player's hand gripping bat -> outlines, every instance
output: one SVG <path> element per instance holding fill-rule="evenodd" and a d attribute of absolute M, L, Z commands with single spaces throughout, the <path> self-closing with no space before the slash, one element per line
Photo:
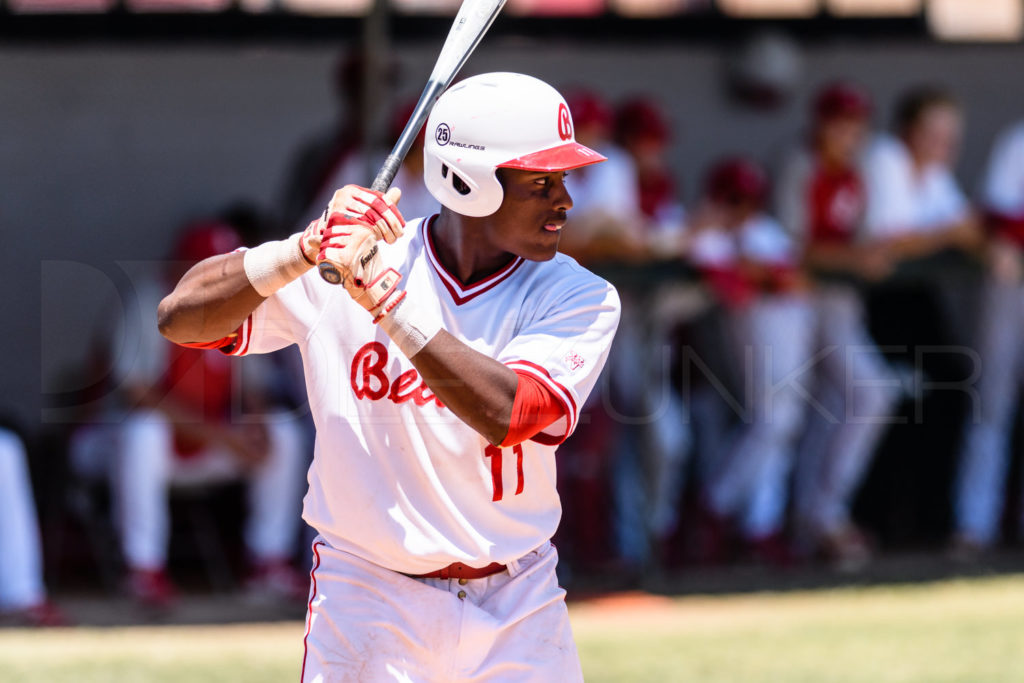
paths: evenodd
<path fill-rule="evenodd" d="M 464 0 L 456 16 L 430 76 L 413 112 L 389 155 L 384 162 L 371 186 L 374 191 L 383 192 L 388 189 L 409 149 L 437 100 L 448 86 L 476 48 L 504 5 L 506 0 Z M 329 261 L 321 261 L 318 266 L 321 277 L 330 284 L 340 284 L 343 278 L 338 268 Z"/>

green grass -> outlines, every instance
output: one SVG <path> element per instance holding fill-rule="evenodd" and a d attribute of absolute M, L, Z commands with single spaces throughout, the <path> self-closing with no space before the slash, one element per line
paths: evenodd
<path fill-rule="evenodd" d="M 1024 576 L 909 586 L 715 597 L 670 598 L 631 596 L 572 605 L 571 615 L 588 683 L 665 681 L 784 682 L 864 681 L 874 683 L 911 681 L 946 682 L 1024 681 Z M 302 623 L 296 622 L 231 626 L 178 626 L 40 631 L 0 630 L 0 681 L 115 682 L 296 681 L 302 650 Z"/>

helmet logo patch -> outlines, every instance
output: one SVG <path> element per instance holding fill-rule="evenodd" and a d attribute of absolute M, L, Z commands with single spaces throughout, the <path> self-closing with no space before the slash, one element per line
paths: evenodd
<path fill-rule="evenodd" d="M 435 140 L 439 146 L 444 146 L 448 144 L 451 138 L 451 134 L 449 126 L 445 123 L 440 123 L 435 130 Z"/>
<path fill-rule="evenodd" d="M 572 121 L 568 107 L 565 103 L 561 103 L 559 107 L 558 116 L 558 133 L 561 140 L 568 141 L 572 139 L 573 135 Z"/>

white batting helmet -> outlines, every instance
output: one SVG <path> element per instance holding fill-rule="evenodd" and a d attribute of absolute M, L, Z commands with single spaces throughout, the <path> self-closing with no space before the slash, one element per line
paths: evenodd
<path fill-rule="evenodd" d="M 603 161 L 605 157 L 575 141 L 573 122 L 566 102 L 556 90 L 539 79 L 520 74 L 499 72 L 475 76 L 453 86 L 440 97 L 428 118 L 425 145 L 425 186 L 441 204 L 462 215 L 480 217 L 495 213 L 502 203 L 503 190 L 496 173 L 498 167 L 547 172 L 564 171 Z"/>

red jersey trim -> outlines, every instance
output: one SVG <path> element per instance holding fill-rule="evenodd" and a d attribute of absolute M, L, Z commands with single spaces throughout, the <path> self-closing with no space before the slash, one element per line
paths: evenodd
<path fill-rule="evenodd" d="M 478 282 L 471 285 L 466 286 L 455 276 L 447 271 L 441 263 L 436 251 L 429 229 L 437 215 L 428 219 L 424 219 L 421 224 L 426 253 L 432 266 L 456 304 L 461 305 L 492 289 L 505 280 L 524 263 L 523 257 L 517 257 L 502 269 Z"/>
<path fill-rule="evenodd" d="M 327 545 L 322 541 L 318 541 L 313 543 L 312 547 L 315 558 L 313 566 L 310 572 L 311 586 L 309 599 L 307 605 L 307 609 L 306 626 L 303 641 L 304 653 L 302 667 L 300 677 L 300 683 L 304 683 L 305 679 L 305 675 L 306 663 L 308 655 L 308 638 L 311 632 L 312 620 L 312 611 L 313 603 L 317 595 L 317 581 L 315 573 L 319 567 L 321 562 L 318 546 Z"/>
<path fill-rule="evenodd" d="M 230 350 L 222 350 L 222 353 L 231 356 L 245 356 L 248 352 L 251 338 L 253 323 L 252 313 L 250 314 L 238 329 L 236 333 L 238 337 L 237 341 Z"/>
<path fill-rule="evenodd" d="M 571 392 L 563 385 L 553 379 L 548 371 L 541 366 L 525 360 L 506 361 L 507 366 L 518 372 L 524 372 L 541 381 L 563 405 L 567 419 L 567 425 L 564 435 L 558 437 L 541 432 L 531 439 L 544 445 L 558 445 L 567 439 L 574 431 L 578 417 L 576 403 Z"/>

